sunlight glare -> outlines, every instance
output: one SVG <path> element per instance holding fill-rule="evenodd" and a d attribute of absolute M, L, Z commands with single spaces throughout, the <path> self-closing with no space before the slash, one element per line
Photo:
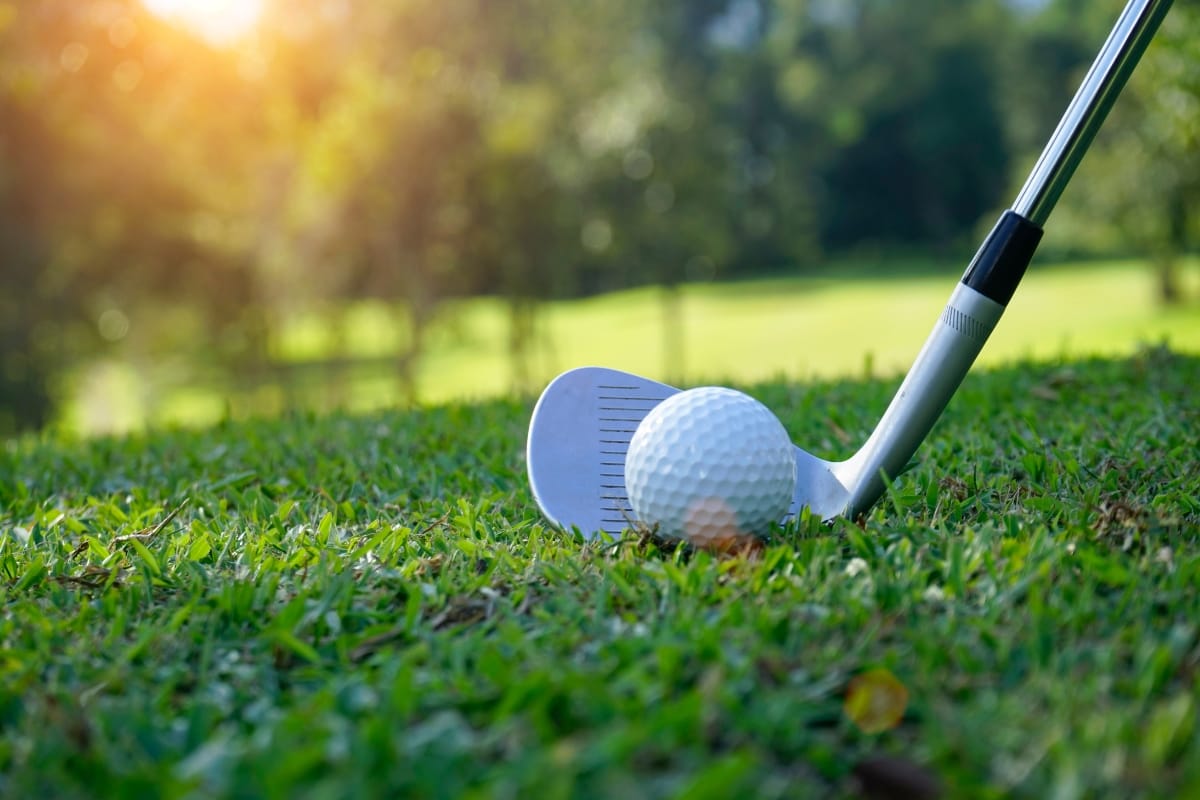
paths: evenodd
<path fill-rule="evenodd" d="M 214 43 L 223 44 L 234 41 L 250 31 L 258 21 L 263 11 L 263 0 L 142 0 L 149 11 L 162 18 L 186 27 Z"/>

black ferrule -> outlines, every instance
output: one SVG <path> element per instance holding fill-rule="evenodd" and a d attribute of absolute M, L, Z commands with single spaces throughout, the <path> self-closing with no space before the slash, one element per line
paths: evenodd
<path fill-rule="evenodd" d="M 961 282 L 1003 306 L 1007 305 L 1033 256 L 1043 234 L 1043 229 L 1010 209 L 1004 213 L 978 251 L 962 278 Z"/>

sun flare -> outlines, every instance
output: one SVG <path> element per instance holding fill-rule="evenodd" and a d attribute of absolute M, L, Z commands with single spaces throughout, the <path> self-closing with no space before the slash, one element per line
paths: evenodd
<path fill-rule="evenodd" d="M 211 41 L 222 44 L 231 42 L 248 33 L 258 22 L 263 10 L 263 0 L 143 0 L 145 7 L 156 15 L 185 27 Z"/>

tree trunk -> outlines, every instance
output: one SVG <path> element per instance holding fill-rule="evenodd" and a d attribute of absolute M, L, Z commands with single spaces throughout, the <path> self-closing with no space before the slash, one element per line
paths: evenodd
<path fill-rule="evenodd" d="M 1155 261 L 1158 289 L 1160 301 L 1166 305 L 1177 305 L 1184 300 L 1178 272 L 1178 259 L 1186 246 L 1188 214 L 1188 204 L 1183 192 L 1177 190 L 1170 193 L 1165 211 L 1167 217 L 1166 234 L 1161 251 Z"/>
<path fill-rule="evenodd" d="M 509 314 L 510 318 L 508 348 L 511 377 L 511 387 L 513 392 L 523 395 L 532 392 L 531 352 L 535 337 L 535 331 L 538 307 L 537 301 L 531 298 L 511 297 L 509 301 Z"/>
<path fill-rule="evenodd" d="M 679 284 L 671 283 L 663 286 L 660 295 L 660 305 L 662 324 L 662 351 L 664 362 L 663 373 L 667 381 L 677 383 L 682 382 L 685 372 L 685 339 L 682 294 Z"/>
<path fill-rule="evenodd" d="M 406 314 L 408 319 L 409 339 L 406 348 L 401 351 L 397 358 L 396 366 L 400 397 L 409 405 L 415 405 L 419 397 L 418 369 L 426 344 L 426 333 L 436 314 L 436 304 L 431 292 L 422 291 L 404 299 L 402 312 Z"/>

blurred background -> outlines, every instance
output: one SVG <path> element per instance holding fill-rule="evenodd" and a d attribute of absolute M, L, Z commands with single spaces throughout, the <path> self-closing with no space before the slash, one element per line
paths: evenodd
<path fill-rule="evenodd" d="M 537 391 L 557 370 L 598 362 L 671 380 L 898 373 L 907 367 L 980 238 L 1010 202 L 1124 3 L 1114 0 L 451 0 L 23 0 L 0 3 L 0 436 L 53 424 L 90 434 L 300 409 L 368 408 Z M 994 359 L 1126 351 L 1151 340 L 1200 351 L 1200 268 L 1191 256 L 1200 226 L 1200 14 L 1193 3 L 1178 3 L 1048 226 L 1044 247 L 986 356 Z"/>

